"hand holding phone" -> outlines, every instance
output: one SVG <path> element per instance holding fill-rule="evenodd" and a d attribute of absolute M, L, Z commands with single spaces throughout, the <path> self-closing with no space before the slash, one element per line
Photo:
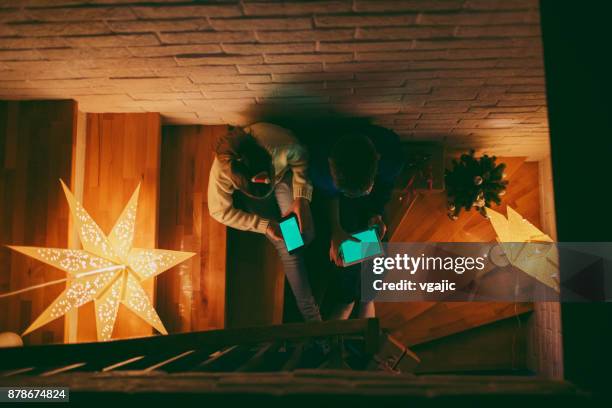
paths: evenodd
<path fill-rule="evenodd" d="M 378 236 L 376 227 L 372 227 L 367 230 L 353 234 L 351 235 L 359 241 L 349 240 L 344 241 L 340 246 L 340 252 L 344 266 L 349 266 L 377 256 L 383 253 L 382 245 Z"/>
<path fill-rule="evenodd" d="M 295 214 L 292 213 L 282 218 L 279 224 L 280 228 L 287 251 L 291 254 L 295 251 L 304 246 L 304 241 L 300 229 L 297 218 Z"/>
<path fill-rule="evenodd" d="M 279 224 L 275 221 L 271 220 L 270 221 L 266 230 L 265 235 L 272 241 L 280 241 L 283 239 Z"/>
<path fill-rule="evenodd" d="M 329 257 L 331 262 L 340 267 L 344 266 L 341 254 L 340 247 L 342 243 L 348 240 L 354 240 L 355 242 L 359 242 L 359 240 L 350 235 L 339 226 L 332 231 L 332 235 L 330 244 Z"/>
<path fill-rule="evenodd" d="M 383 220 L 383 217 L 380 215 L 375 215 L 370 218 L 368 225 L 371 228 L 376 228 L 377 230 L 378 235 L 379 239 L 381 239 L 385 236 L 387 229 L 387 227 Z"/>
<path fill-rule="evenodd" d="M 302 234 L 305 235 L 313 231 L 312 217 L 310 208 L 310 204 L 308 200 L 304 198 L 299 197 L 294 199 L 291 211 L 289 212 L 296 215 L 298 219 L 298 223 Z"/>

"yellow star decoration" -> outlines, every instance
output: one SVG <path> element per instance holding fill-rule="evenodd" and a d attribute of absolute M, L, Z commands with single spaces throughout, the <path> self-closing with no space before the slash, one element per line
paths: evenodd
<path fill-rule="evenodd" d="M 559 271 L 558 250 L 551 237 L 545 234 L 509 206 L 507 206 L 507 217 L 489 208 L 487 210 L 487 214 L 496 233 L 498 242 L 503 249 L 510 264 L 522 270 L 529 275 L 558 292 L 559 292 Z"/>
<path fill-rule="evenodd" d="M 67 287 L 58 297 L 27 329 L 23 336 L 62 316 L 72 309 L 94 300 L 98 341 L 105 341 L 111 338 L 120 302 L 162 334 L 168 334 L 141 284 L 145 280 L 156 276 L 195 255 L 194 253 L 156 249 L 132 248 L 140 184 L 136 189 L 108 236 L 104 234 L 100 228 L 83 207 L 74 197 L 64 183 L 60 180 L 68 202 L 71 214 L 74 218 L 83 250 L 36 247 L 8 246 L 12 249 L 64 271 L 68 274 Z"/>

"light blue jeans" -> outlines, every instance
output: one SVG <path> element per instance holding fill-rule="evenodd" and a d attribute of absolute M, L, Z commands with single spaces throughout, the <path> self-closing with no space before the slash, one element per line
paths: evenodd
<path fill-rule="evenodd" d="M 322 321 L 318 305 L 313 296 L 304 259 L 303 254 L 299 253 L 289 254 L 283 241 L 275 241 L 271 240 L 279 255 L 286 276 L 296 300 L 297 305 L 305 321 Z M 282 215 L 290 210 L 294 202 L 292 187 L 292 179 L 290 172 L 275 186 L 275 197 Z M 305 232 L 304 241 L 307 243 L 312 240 L 312 232 Z"/>

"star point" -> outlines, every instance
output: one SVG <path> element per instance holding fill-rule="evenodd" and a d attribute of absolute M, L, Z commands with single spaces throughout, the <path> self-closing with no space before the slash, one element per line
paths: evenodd
<path fill-rule="evenodd" d="M 498 241 L 510 263 L 521 270 L 557 292 L 560 292 L 558 250 L 552 238 L 525 219 L 515 210 L 507 205 L 507 217 L 491 209 L 487 209 L 490 221 L 496 233 Z"/>

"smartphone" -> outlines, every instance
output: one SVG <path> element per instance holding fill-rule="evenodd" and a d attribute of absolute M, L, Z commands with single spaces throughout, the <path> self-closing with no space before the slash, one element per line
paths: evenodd
<path fill-rule="evenodd" d="M 343 266 L 349 266 L 377 256 L 383 253 L 382 245 L 377 233 L 377 229 L 374 227 L 364 231 L 352 234 L 353 237 L 359 240 L 359 242 L 348 240 L 341 243 L 339 250 L 343 262 Z"/>
<path fill-rule="evenodd" d="M 281 219 L 280 223 L 279 223 L 284 242 L 288 252 L 291 254 L 295 251 L 304 246 L 304 241 L 300 232 L 298 220 L 295 214 L 291 214 Z"/>

